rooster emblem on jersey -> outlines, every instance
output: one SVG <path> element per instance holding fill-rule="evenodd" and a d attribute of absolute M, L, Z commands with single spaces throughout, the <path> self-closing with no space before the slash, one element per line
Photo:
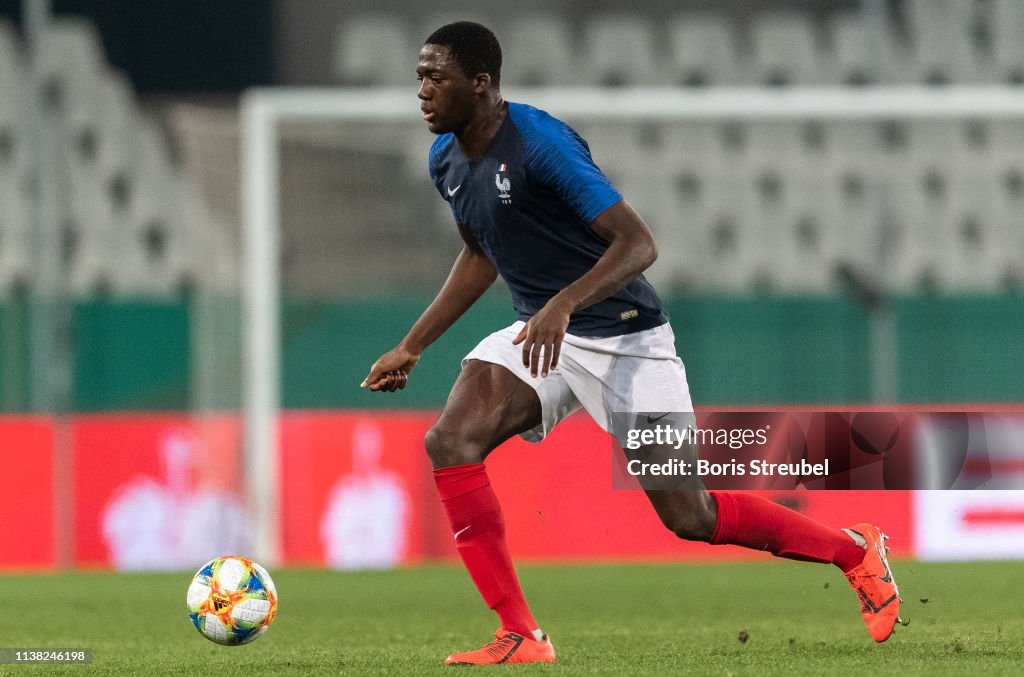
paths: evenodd
<path fill-rule="evenodd" d="M 505 170 L 507 166 L 503 163 L 499 168 L 495 176 L 495 184 L 499 192 L 498 196 L 502 203 L 503 204 L 510 204 L 511 200 L 510 196 L 511 182 L 509 178 L 502 178 L 500 172 Z"/>

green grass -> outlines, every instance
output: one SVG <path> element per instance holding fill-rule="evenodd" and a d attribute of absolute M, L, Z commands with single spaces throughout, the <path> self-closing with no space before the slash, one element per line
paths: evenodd
<path fill-rule="evenodd" d="M 912 622 L 883 645 L 874 645 L 860 620 L 856 600 L 838 571 L 821 565 L 770 561 L 749 564 L 522 567 L 521 575 L 533 608 L 560 653 L 557 665 L 483 668 L 487 674 L 606 674 L 813 675 L 836 674 L 1019 675 L 1024 665 L 1024 624 L 1018 584 L 1019 563 L 926 564 L 900 561 L 893 564 L 904 598 L 903 615 Z M 190 625 L 183 606 L 189 575 L 84 573 L 0 576 L 0 647 L 92 647 L 95 661 L 89 666 L 1 666 L 0 674 L 223 675 L 451 674 L 456 669 L 439 666 L 447 652 L 479 646 L 498 625 L 493 615 L 482 605 L 462 568 L 431 567 L 387 572 L 345 573 L 299 570 L 278 570 L 274 576 L 281 596 L 280 613 L 268 634 L 249 646 L 226 648 L 205 641 Z M 750 636 L 747 642 L 738 641 L 742 630 Z"/>

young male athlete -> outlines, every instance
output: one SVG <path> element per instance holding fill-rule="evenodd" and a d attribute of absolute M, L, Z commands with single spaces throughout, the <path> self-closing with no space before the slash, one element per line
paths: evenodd
<path fill-rule="evenodd" d="M 459 21 L 436 30 L 421 48 L 417 70 L 422 117 L 437 138 L 429 152 L 429 175 L 453 213 L 465 244 L 441 290 L 398 346 L 378 358 L 361 386 L 387 393 L 402 389 L 424 350 L 470 308 L 501 274 L 510 288 L 518 322 L 487 337 L 467 355 L 445 407 L 424 442 L 461 559 L 487 605 L 496 611 L 502 623 L 493 640 L 478 650 L 447 656 L 447 664 L 554 662 L 555 650 L 526 605 L 505 541 L 502 514 L 482 461 L 512 435 L 539 442 L 558 422 L 582 406 L 606 430 L 612 433 L 614 412 L 692 412 L 683 366 L 675 352 L 673 333 L 655 290 L 641 274 L 657 257 L 651 231 L 593 162 L 587 144 L 567 125 L 535 107 L 503 101 L 499 86 L 502 53 L 493 32 L 478 24 Z M 885 537 L 875 525 L 861 524 L 840 531 L 755 495 L 741 492 L 706 492 L 702 486 L 689 491 L 645 490 L 662 523 L 680 538 L 766 550 L 779 557 L 834 564 L 842 570 L 859 597 L 862 615 L 872 637 L 880 643 L 890 636 L 899 611 L 898 591 L 886 559 Z"/>

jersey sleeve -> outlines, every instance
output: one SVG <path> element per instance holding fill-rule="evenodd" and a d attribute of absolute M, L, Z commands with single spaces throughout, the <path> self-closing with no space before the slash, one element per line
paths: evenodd
<path fill-rule="evenodd" d="M 525 159 L 534 179 L 554 190 L 582 221 L 589 224 L 608 208 L 623 198 L 594 162 L 587 144 L 571 127 L 550 115 L 537 109 L 529 109 L 516 123 L 524 143 Z"/>

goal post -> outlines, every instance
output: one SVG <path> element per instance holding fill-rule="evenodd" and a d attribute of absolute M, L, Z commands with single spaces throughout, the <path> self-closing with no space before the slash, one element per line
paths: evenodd
<path fill-rule="evenodd" d="M 281 331 L 280 327 L 282 231 L 281 129 L 285 124 L 342 121 L 377 123 L 419 122 L 415 87 L 358 89 L 276 88 L 252 89 L 242 97 L 240 116 L 243 328 L 243 413 L 246 492 L 255 521 L 254 556 L 271 567 L 279 561 L 281 551 L 279 477 L 278 420 L 281 401 Z M 953 87 L 937 88 L 907 87 L 851 88 L 714 88 L 698 90 L 647 88 L 563 88 L 506 90 L 506 99 L 532 104 L 569 122 L 670 124 L 703 121 L 747 122 L 800 120 L 865 122 L 893 120 L 994 119 L 1024 120 L 1024 92 L 1006 87 Z M 895 371 L 895 335 L 890 321 L 881 316 L 873 332 L 873 392 L 883 400 L 895 392 L 891 379 Z M 427 150 L 422 148 L 424 185 Z"/>

